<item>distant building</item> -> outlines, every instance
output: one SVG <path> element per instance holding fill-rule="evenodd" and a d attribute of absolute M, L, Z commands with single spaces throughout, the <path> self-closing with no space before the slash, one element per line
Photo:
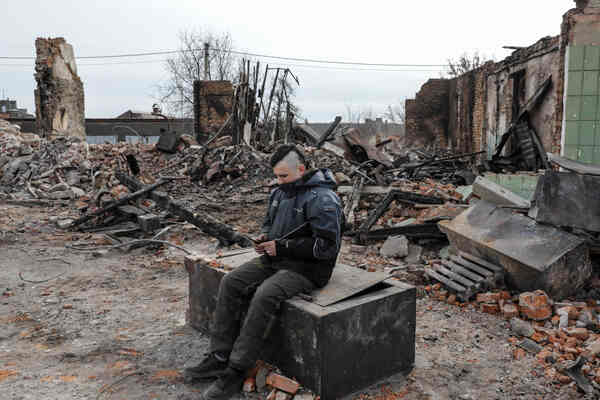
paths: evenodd
<path fill-rule="evenodd" d="M 116 117 L 116 119 L 163 119 L 162 117 L 148 112 L 140 111 L 128 110 Z"/>
<path fill-rule="evenodd" d="M 11 100 L 8 98 L 4 100 L 0 100 L 0 114 L 1 118 L 35 118 L 35 116 L 28 113 L 26 108 L 18 108 L 16 100 Z"/>
<path fill-rule="evenodd" d="M 366 118 L 364 122 L 356 123 L 341 122 L 338 126 L 342 128 L 357 128 L 360 130 L 373 135 L 380 135 L 384 137 L 395 136 L 404 137 L 404 125 L 402 124 L 385 121 L 381 118 L 376 118 L 375 120 Z M 322 135 L 332 123 L 330 122 L 308 122 L 307 124 L 317 132 Z"/>

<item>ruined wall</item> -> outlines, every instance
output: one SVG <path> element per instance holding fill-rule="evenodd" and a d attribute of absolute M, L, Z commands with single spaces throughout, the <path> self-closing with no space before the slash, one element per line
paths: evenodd
<path fill-rule="evenodd" d="M 450 86 L 450 81 L 446 79 L 429 79 L 421 88 L 414 100 L 407 100 L 405 104 L 406 121 L 405 134 L 408 141 L 417 144 L 434 144 L 440 147 L 444 148 L 448 146 L 448 122 L 449 110 L 448 106 Z"/>
<path fill-rule="evenodd" d="M 195 124 L 194 128 L 195 134 L 199 141 L 207 138 L 218 131 L 221 126 L 225 123 L 232 111 L 233 86 L 230 81 L 194 81 L 194 116 Z"/>
<path fill-rule="evenodd" d="M 489 72 L 487 78 L 487 88 L 486 123 L 484 129 L 487 142 L 488 157 L 492 154 L 501 137 L 507 130 L 513 118 L 513 99 L 514 85 L 518 79 L 522 79 L 524 84 L 523 89 L 518 95 L 519 110 L 523 108 L 527 102 L 548 77 L 552 76 L 552 86 L 529 117 L 530 124 L 537 133 L 546 151 L 553 151 L 554 147 L 553 135 L 555 131 L 557 106 L 559 100 L 557 88 L 561 81 L 560 66 L 559 37 L 545 37 L 532 46 L 518 50 L 504 60 L 496 64 L 493 71 Z"/>
<path fill-rule="evenodd" d="M 485 148 L 485 136 L 482 135 L 485 117 L 487 79 L 487 75 L 494 64 L 490 62 L 481 67 L 460 76 L 450 81 L 448 131 L 449 145 L 454 151 L 461 152 L 475 152 Z"/>
<path fill-rule="evenodd" d="M 37 83 L 37 88 L 34 92 L 36 107 L 36 129 L 38 134 L 45 136 L 56 134 L 79 137 L 85 140 L 85 120 L 83 84 L 78 76 L 73 49 L 63 38 L 37 38 L 35 44 L 37 57 L 34 76 Z"/>

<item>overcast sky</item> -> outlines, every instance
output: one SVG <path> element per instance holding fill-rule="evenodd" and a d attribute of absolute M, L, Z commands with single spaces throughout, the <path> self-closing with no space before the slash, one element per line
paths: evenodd
<path fill-rule="evenodd" d="M 501 46 L 528 46 L 545 36 L 559 34 L 563 14 L 575 4 L 570 0 L 505 0 L 501 2 L 482 0 L 385 1 L 375 0 L 360 2 L 330 0 L 294 2 L 281 1 L 113 0 L 93 1 L 61 0 L 45 1 L 21 0 L 5 3 L 0 14 L 0 56 L 35 56 L 34 42 L 37 37 L 64 37 L 74 48 L 76 56 L 88 56 L 173 50 L 178 48 L 178 31 L 195 28 L 230 33 L 236 50 L 286 57 L 382 64 L 445 64 L 448 58 L 456 58 L 464 52 L 478 52 L 501 59 L 511 54 Z M 441 77 L 437 67 L 397 67 L 393 68 L 313 64 L 307 65 L 291 60 L 288 65 L 301 81 L 296 97 L 304 116 L 314 122 L 332 120 L 336 114 L 347 118 L 346 108 L 372 109 L 375 115 L 384 111 L 386 106 L 413 97 L 427 79 Z M 86 118 L 112 118 L 129 109 L 150 111 L 155 98 L 156 85 L 167 78 L 164 68 L 164 55 L 120 59 L 78 60 L 78 72 L 84 83 Z M 15 100 L 34 114 L 34 60 L 0 60 L 0 94 Z M 261 63 L 285 65 L 282 61 L 260 59 Z M 380 71 L 383 68 L 404 71 Z"/>

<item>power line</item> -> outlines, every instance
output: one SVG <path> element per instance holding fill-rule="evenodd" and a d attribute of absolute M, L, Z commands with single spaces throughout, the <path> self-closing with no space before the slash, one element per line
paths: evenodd
<path fill-rule="evenodd" d="M 355 71 L 388 72 L 438 72 L 445 70 L 441 68 L 433 69 L 393 69 L 371 68 L 354 68 L 338 67 L 325 65 L 305 64 L 286 63 L 284 64 L 274 64 L 273 67 L 288 67 L 327 70 L 340 71 Z M 160 59 L 158 60 L 132 61 L 116 62 L 94 63 L 79 63 L 77 67 L 96 66 L 125 65 L 163 63 L 168 59 Z M 0 67 L 6 66 L 7 67 L 33 67 L 29 64 L 4 64 L 0 63 Z"/>
<path fill-rule="evenodd" d="M 275 59 L 291 61 L 309 62 L 314 63 L 331 64 L 348 65 L 386 67 L 445 67 L 447 64 L 400 64 L 378 63 L 368 63 L 332 60 L 324 60 L 307 58 L 289 57 L 278 56 L 233 50 L 229 50 L 213 48 L 211 51 L 216 51 L 261 58 Z M 176 50 L 164 51 L 150 52 L 108 55 L 86 56 L 76 57 L 76 59 L 93 59 L 116 58 L 136 57 L 156 55 L 160 55 L 175 54 L 181 52 Z M 9 60 L 24 60 L 35 59 L 35 57 L 24 57 L 0 56 L 0 59 Z M 189 50 L 183 50 L 184 52 L 203 51 L 203 49 L 191 49 Z"/>

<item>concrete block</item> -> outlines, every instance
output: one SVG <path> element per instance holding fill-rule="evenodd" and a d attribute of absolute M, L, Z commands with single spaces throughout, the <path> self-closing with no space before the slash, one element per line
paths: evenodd
<path fill-rule="evenodd" d="M 162 151 L 169 153 L 174 153 L 176 150 L 179 143 L 179 139 L 175 133 L 171 132 L 163 132 L 160 137 L 158 143 L 156 144 L 156 148 Z"/>
<path fill-rule="evenodd" d="M 268 341 L 269 345 L 262 358 L 279 367 L 286 376 L 293 377 L 324 400 L 337 399 L 395 373 L 410 370 L 413 366 L 415 355 L 416 288 L 391 279 L 349 298 L 324 307 L 296 296 L 283 303 L 279 322 Z M 216 269 L 207 264 L 204 257 L 189 256 L 184 259 L 189 276 L 189 300 L 188 321 L 192 327 L 208 333 L 216 304 L 216 297 L 220 281 L 227 272 L 223 269 Z M 227 267 L 232 269 L 254 255 L 227 258 Z"/>
<path fill-rule="evenodd" d="M 582 175 L 574 173 L 547 171 L 544 175 L 539 179 L 534 198 L 533 206 L 529 212 L 529 216 L 540 222 L 557 226 L 563 226 L 583 229 L 600 233 L 600 203 L 598 199 L 600 192 L 600 176 Z"/>
<path fill-rule="evenodd" d="M 443 221 L 439 223 L 440 228 L 448 237 L 450 242 L 455 248 L 501 266 L 506 270 L 505 280 L 508 285 L 520 291 L 544 290 L 551 297 L 558 300 L 576 293 L 590 277 L 592 268 L 588 249 L 584 239 L 548 225 L 541 224 L 523 215 L 501 208 L 482 200 L 451 221 Z"/>
<path fill-rule="evenodd" d="M 398 236 L 392 236 L 388 237 L 382 246 L 380 250 L 380 255 L 384 257 L 404 257 L 408 255 L 409 251 L 409 246 L 408 239 L 403 234 Z"/>
<path fill-rule="evenodd" d="M 161 225 L 159 216 L 149 213 L 151 214 L 139 215 L 137 218 L 137 220 L 141 230 L 147 233 L 151 233 L 160 228 Z"/>
<path fill-rule="evenodd" d="M 473 193 L 481 199 L 498 205 L 522 207 L 529 208 L 530 206 L 530 202 L 507 189 L 485 178 L 478 176 L 473 185 Z"/>

